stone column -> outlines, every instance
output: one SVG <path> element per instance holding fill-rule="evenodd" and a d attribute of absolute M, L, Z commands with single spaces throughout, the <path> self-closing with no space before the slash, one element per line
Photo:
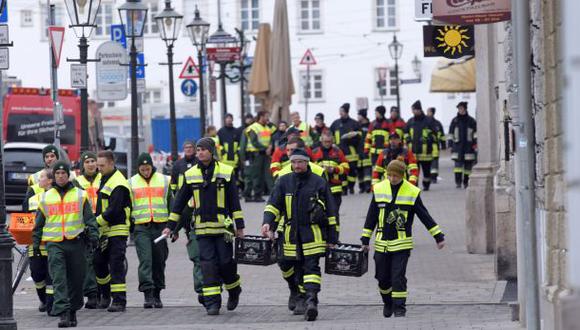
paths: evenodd
<path fill-rule="evenodd" d="M 466 241 L 468 253 L 491 254 L 494 250 L 495 215 L 494 190 L 494 178 L 497 167 L 498 143 L 496 106 L 497 102 L 494 89 L 495 83 L 495 52 L 496 46 L 494 30 L 492 25 L 475 25 L 476 51 L 476 93 L 477 103 L 476 116 L 478 127 L 478 163 L 474 168 L 470 180 L 470 185 L 467 191 L 466 208 Z"/>

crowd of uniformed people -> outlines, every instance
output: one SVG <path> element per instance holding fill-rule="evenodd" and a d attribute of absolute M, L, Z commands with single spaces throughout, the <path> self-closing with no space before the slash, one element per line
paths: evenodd
<path fill-rule="evenodd" d="M 423 204 L 418 186 L 422 171 L 422 190 L 429 190 L 431 184 L 437 182 L 439 150 L 451 147 L 457 188 L 467 187 L 471 169 L 476 160 L 477 144 L 475 120 L 467 114 L 467 103 L 461 101 L 447 137 L 432 107 L 424 114 L 421 103 L 417 101 L 412 105 L 413 117 L 406 122 L 400 118 L 399 110 L 392 106 L 388 118 L 384 106 L 375 107 L 375 120 L 369 121 L 366 109 L 360 109 L 356 120 L 349 116 L 350 106 L 347 102 L 339 108 L 339 118 L 327 127 L 323 114 L 316 114 L 314 126 L 302 121 L 297 111 L 290 114 L 291 122 L 271 123 L 268 111 L 261 111 L 254 117 L 247 115 L 241 128 L 234 128 L 232 115 L 226 115 L 223 128 L 208 127 L 205 138 L 183 143 L 183 157 L 169 164 L 169 173 L 158 172 L 149 153 L 139 154 L 136 174 L 127 179 L 115 166 L 114 154 L 110 151 L 84 152 L 79 161 L 79 173 L 75 173 L 68 162 L 60 160 L 58 148 L 49 144 L 42 153 L 46 168 L 30 176 L 27 197 L 23 206 L 25 211 L 37 213 L 32 243 L 29 249 L 31 271 L 40 302 L 39 310 L 60 318 L 59 327 L 75 327 L 77 323 L 76 311 L 82 308 L 124 312 L 127 304 L 127 264 L 125 254 L 131 232 L 138 258 L 138 290 L 144 294 L 143 308 L 163 308 L 161 292 L 165 287 L 165 267 L 168 256 L 167 238 L 176 241 L 182 228 L 186 232 L 188 257 L 194 263 L 193 280 L 198 299 L 210 315 L 220 314 L 222 289 L 228 291 L 227 310 L 236 310 L 243 289 L 233 253 L 233 243 L 236 237 L 243 238 L 245 225 L 239 196 L 247 202 L 265 202 L 261 234 L 276 241 L 279 257 L 278 265 L 289 289 L 288 309 L 310 321 L 316 320 L 318 313 L 318 293 L 321 287 L 320 258 L 325 256 L 327 249 L 339 242 L 340 226 L 339 210 L 343 195 L 354 194 L 357 179 L 360 193 L 373 193 L 361 236 L 362 247 L 367 250 L 373 233 L 377 281 L 384 304 L 383 316 L 405 316 L 407 291 L 405 270 L 413 246 L 412 225 L 415 214 L 434 238 L 439 249 L 444 246 L 444 235 Z"/>

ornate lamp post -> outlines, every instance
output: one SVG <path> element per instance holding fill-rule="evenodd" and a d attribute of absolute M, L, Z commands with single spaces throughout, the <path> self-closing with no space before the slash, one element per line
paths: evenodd
<path fill-rule="evenodd" d="M 205 90 L 203 76 L 204 72 L 203 67 L 203 56 L 208 38 L 210 23 L 203 20 L 200 16 L 200 13 L 196 5 L 194 20 L 187 25 L 187 29 L 193 45 L 197 48 L 198 56 L 199 78 L 200 100 L 200 119 L 201 131 L 200 138 L 205 134 L 206 116 L 206 106 L 204 90 Z"/>
<path fill-rule="evenodd" d="M 400 84 L 399 77 L 398 60 L 402 57 L 403 46 L 397 39 L 396 35 L 394 35 L 393 40 L 388 46 L 390 55 L 393 60 L 394 58 L 395 64 L 395 69 L 396 89 L 397 107 L 400 112 Z"/>
<path fill-rule="evenodd" d="M 173 59 L 173 52 L 174 42 L 177 40 L 183 19 L 183 15 L 176 12 L 171 6 L 171 0 L 165 0 L 165 9 L 155 17 L 155 19 L 159 28 L 161 38 L 165 43 L 167 47 L 167 55 L 168 61 L 167 63 L 169 74 L 170 124 L 171 152 L 172 160 L 176 161 L 178 157 L 177 135 L 176 124 L 175 103 L 174 80 L 174 75 L 173 68 L 174 64 Z"/>
<path fill-rule="evenodd" d="M 136 72 L 138 64 L 137 61 L 137 52 L 135 39 L 142 36 L 147 15 L 148 7 L 140 2 L 140 0 L 128 0 L 118 8 L 120 19 L 125 28 L 126 37 L 131 38 L 130 55 L 130 62 L 131 100 L 131 156 L 133 173 L 137 172 L 136 167 L 139 150 L 138 121 L 137 77 Z"/>
<path fill-rule="evenodd" d="M 96 27 L 95 23 L 101 0 L 65 0 L 65 3 L 71 24 L 69 27 L 73 28 L 75 34 L 79 39 L 79 44 L 80 58 L 77 60 L 68 60 L 74 62 L 78 62 L 82 65 L 86 66 L 88 61 L 88 37 L 90 37 L 94 28 Z M 87 85 L 80 89 L 81 105 L 81 151 L 89 150 L 88 113 L 88 98 Z"/>

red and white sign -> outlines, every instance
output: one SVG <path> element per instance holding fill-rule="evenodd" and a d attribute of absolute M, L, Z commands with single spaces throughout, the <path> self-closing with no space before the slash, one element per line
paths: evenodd
<path fill-rule="evenodd" d="M 511 19 L 511 1 L 503 0 L 433 0 L 432 5 L 433 18 L 434 20 L 451 24 L 462 25 L 489 24 Z"/>
<path fill-rule="evenodd" d="M 317 63 L 310 49 L 307 49 L 300 62 L 301 65 L 316 65 Z"/>
<path fill-rule="evenodd" d="M 55 68 L 59 66 L 62 49 L 64 41 L 65 27 L 51 26 L 47 28 L 52 48 L 55 64 Z"/>
<path fill-rule="evenodd" d="M 207 48 L 207 55 L 209 61 L 214 61 L 218 63 L 224 63 L 238 61 L 240 60 L 240 47 L 226 47 L 222 48 Z"/>
<path fill-rule="evenodd" d="M 180 79 L 191 79 L 198 78 L 199 76 L 199 69 L 195 64 L 193 59 L 190 55 L 187 60 L 179 76 Z"/>

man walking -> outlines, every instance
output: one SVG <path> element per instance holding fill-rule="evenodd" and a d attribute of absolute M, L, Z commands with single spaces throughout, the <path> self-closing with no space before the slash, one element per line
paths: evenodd
<path fill-rule="evenodd" d="M 455 162 L 454 170 L 456 187 L 461 188 L 462 182 L 464 188 L 468 188 L 469 178 L 473 166 L 476 161 L 477 145 L 477 124 L 475 119 L 468 114 L 467 109 L 467 102 L 460 102 L 457 106 L 458 112 L 457 116 L 452 120 L 449 131 L 450 137 L 450 146 L 452 150 L 452 158 Z"/>
<path fill-rule="evenodd" d="M 245 163 L 246 167 L 245 172 L 245 187 L 244 196 L 247 202 L 265 202 L 261 195 L 264 193 L 266 181 L 265 178 L 269 173 L 270 160 L 269 159 L 272 150 L 271 143 L 271 138 L 272 132 L 267 125 L 269 120 L 269 112 L 265 111 L 259 111 L 256 122 L 249 126 L 245 131 L 248 140 L 245 153 Z"/>
<path fill-rule="evenodd" d="M 368 132 L 370 122 L 367 116 L 367 109 L 359 109 L 358 112 L 358 122 L 360 126 L 362 138 L 358 140 L 360 140 L 359 145 L 357 149 L 359 156 L 358 167 L 358 171 L 359 193 L 369 193 L 371 190 L 371 182 L 372 178 L 371 176 L 373 163 L 368 153 L 369 152 L 365 153 L 364 148 L 365 138 Z"/>
<path fill-rule="evenodd" d="M 129 181 L 133 199 L 132 216 L 135 226 L 134 232 L 135 238 L 135 246 L 139 262 L 138 270 L 139 286 L 139 291 L 144 293 L 144 308 L 162 308 L 163 306 L 160 296 L 161 290 L 165 288 L 165 266 L 168 255 L 167 241 L 163 240 L 157 243 L 153 241 L 161 235 L 168 219 L 172 196 L 169 186 L 170 178 L 156 171 L 151 156 L 147 153 L 141 153 L 137 159 L 138 174 L 134 175 Z"/>
<path fill-rule="evenodd" d="M 69 180 L 70 165 L 63 161 L 57 161 L 53 167 L 53 173 L 55 180 L 55 186 L 42 195 L 40 202 L 33 234 L 33 244 L 35 256 L 40 255 L 40 243 L 45 241 L 48 254 L 48 265 L 54 288 L 54 303 L 52 309 L 52 313 L 61 317 L 58 325 L 60 328 L 73 327 L 77 325 L 76 311 L 83 307 L 83 282 L 85 278 L 86 259 L 85 251 L 97 246 L 99 236 L 93 212 L 86 192 L 74 186 Z M 82 238 L 83 235 L 87 235 L 89 244 Z"/>
<path fill-rule="evenodd" d="M 437 130 L 436 138 L 438 147 L 437 150 L 434 150 L 432 163 L 431 170 L 431 183 L 437 183 L 439 171 L 439 164 L 440 150 L 446 150 L 446 138 L 443 126 L 440 121 L 435 118 L 436 109 L 433 107 L 427 108 L 427 116 L 433 119 L 435 126 Z"/>
<path fill-rule="evenodd" d="M 350 104 L 345 102 L 339 109 L 339 116 L 341 117 L 333 122 L 330 128 L 331 132 L 334 137 L 334 142 L 343 152 L 349 164 L 349 171 L 348 175 L 344 176 L 345 180 L 345 184 L 343 188 L 345 194 L 349 192 L 354 195 L 354 186 L 356 182 L 358 168 L 359 154 L 358 150 L 360 141 L 365 138 L 362 135 L 360 126 L 358 122 L 349 116 Z"/>
<path fill-rule="evenodd" d="M 415 157 L 412 151 L 403 146 L 401 139 L 397 133 L 392 133 L 390 136 L 390 145 L 385 149 L 382 152 L 379 156 L 373 170 L 372 177 L 373 175 L 373 185 L 385 179 L 388 174 L 387 169 L 389 163 L 394 160 L 398 160 L 403 161 L 407 166 L 404 178 L 412 184 L 417 186 L 419 171 Z"/>

